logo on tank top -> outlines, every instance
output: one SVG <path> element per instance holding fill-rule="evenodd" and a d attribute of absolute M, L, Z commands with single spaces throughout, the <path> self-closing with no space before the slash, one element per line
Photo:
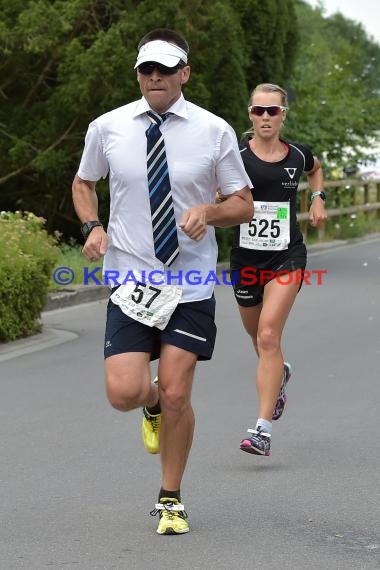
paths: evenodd
<path fill-rule="evenodd" d="M 287 173 L 287 177 L 283 177 L 287 179 L 281 182 L 283 189 L 290 190 L 296 189 L 298 186 L 298 175 L 296 178 L 297 168 L 298 167 L 284 167 L 284 169 Z"/>
<path fill-rule="evenodd" d="M 287 167 L 289 168 L 284 168 L 287 172 L 291 180 L 293 180 L 294 177 L 297 170 L 297 168 L 291 168 Z"/>

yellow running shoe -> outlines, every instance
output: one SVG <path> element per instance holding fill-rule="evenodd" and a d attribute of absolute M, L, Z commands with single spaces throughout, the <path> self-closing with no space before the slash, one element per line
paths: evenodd
<path fill-rule="evenodd" d="M 150 514 L 154 517 L 158 512 L 160 518 L 157 530 L 157 533 L 163 535 L 170 535 L 183 534 L 189 532 L 189 526 L 186 520 L 187 514 L 183 505 L 176 498 L 162 498 L 160 503 L 156 504 L 155 507 Z"/>
<path fill-rule="evenodd" d="M 161 414 L 153 415 L 149 413 L 145 407 L 143 409 L 142 433 L 142 437 L 145 449 L 152 454 L 159 454 L 159 438 L 161 422 Z M 158 384 L 158 376 L 152 382 Z"/>

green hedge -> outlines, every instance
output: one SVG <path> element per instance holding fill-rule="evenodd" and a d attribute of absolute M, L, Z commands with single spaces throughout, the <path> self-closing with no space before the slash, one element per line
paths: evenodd
<path fill-rule="evenodd" d="M 6 342 L 35 333 L 41 328 L 40 321 L 40 314 L 45 304 L 49 281 L 53 267 L 59 255 L 59 249 L 57 245 L 57 238 L 48 234 L 44 228 L 45 221 L 28 212 L 0 212 L 0 342 Z"/>

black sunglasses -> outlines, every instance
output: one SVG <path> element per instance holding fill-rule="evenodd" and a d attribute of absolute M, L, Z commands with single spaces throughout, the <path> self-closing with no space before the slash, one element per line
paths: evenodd
<path fill-rule="evenodd" d="M 137 67 L 138 71 L 143 75 L 149 75 L 153 73 L 155 69 L 162 75 L 174 75 L 180 69 L 184 67 L 184 65 L 180 63 L 173 67 L 168 67 L 156 62 L 147 62 L 142 64 Z"/>
<path fill-rule="evenodd" d="M 266 111 L 271 117 L 278 115 L 282 112 L 287 110 L 287 107 L 279 105 L 264 106 L 258 105 L 251 105 L 248 107 L 248 111 L 254 115 L 258 116 L 262 116 Z"/>

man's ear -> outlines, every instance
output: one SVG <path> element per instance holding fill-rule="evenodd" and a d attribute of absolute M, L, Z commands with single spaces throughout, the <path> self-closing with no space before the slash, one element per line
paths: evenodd
<path fill-rule="evenodd" d="M 188 82 L 190 75 L 190 66 L 188 66 L 186 65 L 181 71 L 181 85 L 185 84 Z"/>

